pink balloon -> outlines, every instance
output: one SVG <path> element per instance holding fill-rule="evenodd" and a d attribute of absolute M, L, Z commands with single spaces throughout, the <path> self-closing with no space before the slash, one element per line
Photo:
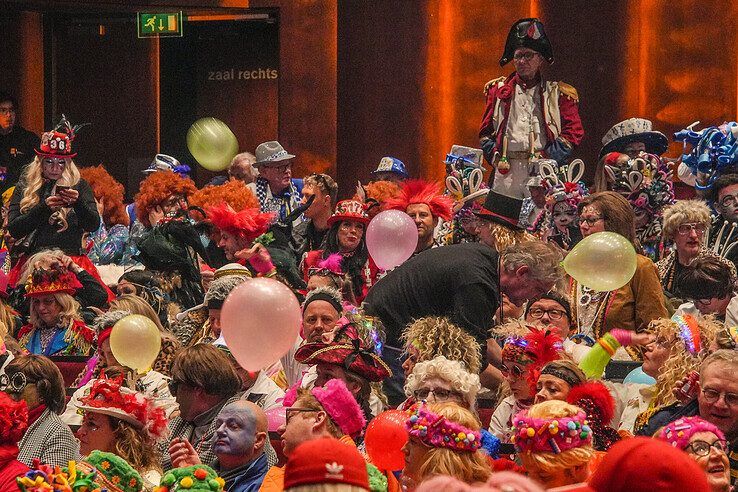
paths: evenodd
<path fill-rule="evenodd" d="M 366 242 L 369 253 L 376 264 L 379 268 L 387 270 L 398 266 L 408 259 L 414 253 L 418 240 L 418 233 L 417 228 L 412 218 L 404 212 L 396 210 L 388 210 L 379 213 L 370 222 L 366 232 Z"/>
<path fill-rule="evenodd" d="M 286 423 L 286 407 L 280 406 L 267 410 L 265 413 L 267 417 L 268 423 L 268 432 L 276 432 L 279 428 L 281 426 Z"/>
<path fill-rule="evenodd" d="M 270 278 L 256 278 L 248 280 L 234 289 L 227 297 L 222 307 L 221 316 L 222 334 L 232 354 L 243 368 L 250 371 L 258 371 L 276 362 L 295 344 L 301 324 L 301 316 L 299 303 L 292 291 L 285 285 L 278 281 Z"/>

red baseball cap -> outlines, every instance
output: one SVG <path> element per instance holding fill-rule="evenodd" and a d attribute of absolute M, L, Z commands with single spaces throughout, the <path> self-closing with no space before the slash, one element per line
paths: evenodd
<path fill-rule="evenodd" d="M 321 438 L 303 443 L 296 448 L 290 456 L 285 467 L 284 484 L 285 489 L 297 486 L 312 484 L 333 484 L 337 483 L 353 485 L 369 491 L 369 482 L 366 462 L 355 446 L 345 444 L 333 438 Z"/>
<path fill-rule="evenodd" d="M 710 490 L 705 473 L 687 453 L 657 439 L 642 437 L 636 437 L 622 440 L 614 445 L 608 452 L 595 472 L 588 481 L 590 487 L 597 492 L 638 492 L 671 491 L 710 492 Z"/>

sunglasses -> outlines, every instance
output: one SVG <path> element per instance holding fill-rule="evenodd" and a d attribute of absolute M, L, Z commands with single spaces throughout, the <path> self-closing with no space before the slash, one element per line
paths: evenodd
<path fill-rule="evenodd" d="M 17 372 L 10 376 L 4 374 L 0 375 L 0 391 L 17 394 L 21 393 L 29 383 L 29 382 L 25 374 L 21 372 Z"/>

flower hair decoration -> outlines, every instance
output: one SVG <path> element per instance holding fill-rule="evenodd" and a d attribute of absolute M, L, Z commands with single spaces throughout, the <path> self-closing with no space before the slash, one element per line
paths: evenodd
<path fill-rule="evenodd" d="M 474 431 L 426 409 L 425 405 L 421 404 L 411 410 L 410 416 L 406 422 L 406 427 L 410 436 L 418 439 L 427 446 L 438 448 L 445 448 L 457 451 L 475 452 L 482 446 L 482 434 L 478 431 Z"/>
<path fill-rule="evenodd" d="M 557 454 L 572 449 L 592 444 L 593 434 L 589 426 L 585 412 L 581 410 L 574 416 L 549 419 L 529 417 L 526 409 L 516 415 L 513 420 L 512 435 L 511 440 L 519 452 L 537 453 L 546 452 Z"/>

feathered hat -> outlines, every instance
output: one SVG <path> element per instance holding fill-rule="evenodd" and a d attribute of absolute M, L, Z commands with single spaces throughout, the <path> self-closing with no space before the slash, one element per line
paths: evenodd
<path fill-rule="evenodd" d="M 615 402 L 607 387 L 601 381 L 589 381 L 573 386 L 567 396 L 567 402 L 584 410 L 586 414 L 589 425 L 592 430 L 595 450 L 606 451 L 621 438 L 617 431 L 608 425 L 614 416 Z"/>
<path fill-rule="evenodd" d="M 215 227 L 223 231 L 235 236 L 252 241 L 261 235 L 266 233 L 275 216 L 273 213 L 261 213 L 258 208 L 246 208 L 238 212 L 234 211 L 228 204 L 222 203 L 219 205 L 208 208 L 207 215 Z"/>
<path fill-rule="evenodd" d="M 33 271 L 26 285 L 26 297 L 31 297 L 57 293 L 65 293 L 73 296 L 82 286 L 75 274 L 70 271 L 65 267 L 57 264 L 54 268 L 50 269 L 38 268 Z"/>
<path fill-rule="evenodd" d="M 441 187 L 436 183 L 426 181 L 419 179 L 407 180 L 402 184 L 400 195 L 387 201 L 385 205 L 385 209 L 390 210 L 399 210 L 405 213 L 409 205 L 418 204 L 424 204 L 428 206 L 433 217 L 439 217 L 447 221 L 451 219 L 451 215 L 453 204 L 453 200 L 448 196 L 442 194 Z"/>
<path fill-rule="evenodd" d="M 528 326 L 529 332 L 522 336 L 511 336 L 506 340 L 502 350 L 502 360 L 515 362 L 525 366 L 525 374 L 528 382 L 534 389 L 542 369 L 549 362 L 560 359 L 560 353 L 563 349 L 563 343 L 561 338 L 550 330 Z"/>
<path fill-rule="evenodd" d="M 36 154 L 42 157 L 48 157 L 53 158 L 57 157 L 66 158 L 73 158 L 78 154 L 72 151 L 72 143 L 76 136 L 77 131 L 86 124 L 72 126 L 63 114 L 61 119 L 52 131 L 44 132 L 42 135 L 39 148 L 35 149 Z"/>
<path fill-rule="evenodd" d="M 160 407 L 156 405 L 147 397 L 122 385 L 122 377 L 114 379 L 102 378 L 94 381 L 88 394 L 80 399 L 79 409 L 102 414 L 117 418 L 126 422 L 143 431 L 147 436 L 156 441 L 165 438 L 168 432 L 166 412 Z"/>

